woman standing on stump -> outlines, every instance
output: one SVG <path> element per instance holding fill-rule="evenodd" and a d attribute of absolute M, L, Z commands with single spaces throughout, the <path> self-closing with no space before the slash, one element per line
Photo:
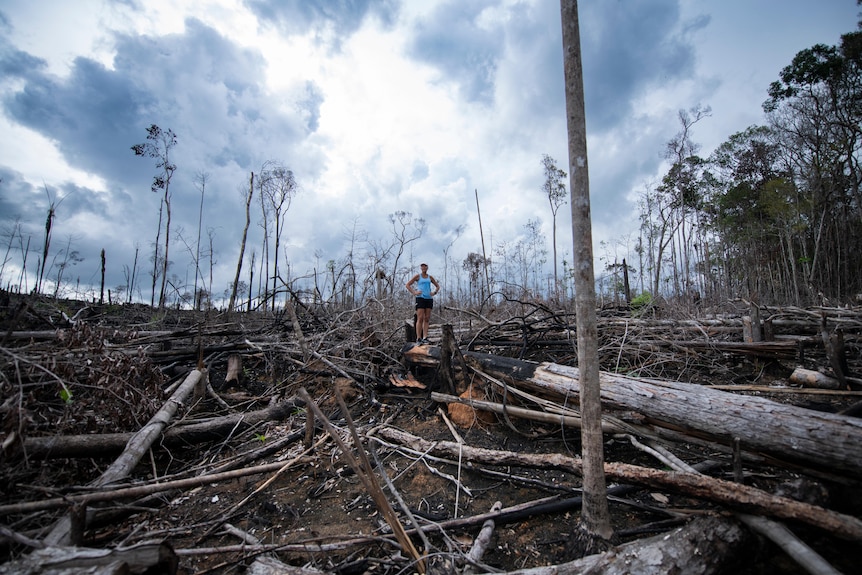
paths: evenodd
<path fill-rule="evenodd" d="M 417 340 L 416 344 L 427 344 L 428 327 L 432 309 L 433 309 L 433 296 L 439 292 L 440 286 L 435 278 L 427 273 L 429 267 L 425 262 L 420 265 L 421 272 L 410 279 L 406 285 L 407 290 L 416 296 L 416 319 L 415 328 Z M 435 289 L 431 289 L 432 283 Z"/>

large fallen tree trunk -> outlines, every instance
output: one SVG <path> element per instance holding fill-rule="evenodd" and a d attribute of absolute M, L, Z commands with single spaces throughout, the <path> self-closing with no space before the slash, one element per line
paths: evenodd
<path fill-rule="evenodd" d="M 754 487 L 690 472 L 671 472 L 622 463 L 604 463 L 604 470 L 607 477 L 612 480 L 674 491 L 717 503 L 752 514 L 759 514 L 784 520 L 801 522 L 824 530 L 848 541 L 862 541 L 862 519 L 785 497 L 770 494 Z M 582 472 L 581 458 L 559 454 L 526 453 L 485 449 L 448 441 L 430 441 L 391 427 L 375 428 L 375 434 L 392 442 L 408 446 L 417 451 L 434 455 L 440 454 L 473 462 L 499 466 L 518 466 L 559 469 L 579 474 Z"/>
<path fill-rule="evenodd" d="M 672 532 L 637 540 L 614 548 L 605 553 L 592 555 L 564 564 L 510 571 L 508 575 L 574 575 L 586 573 L 601 573 L 605 575 L 627 575 L 633 573 L 641 575 L 664 575 L 668 573 L 697 573 L 703 575 L 726 573 L 734 564 L 739 562 L 739 551 L 746 543 L 746 534 L 734 521 L 711 516 L 705 516 L 694 520 Z"/>
<path fill-rule="evenodd" d="M 290 399 L 256 411 L 230 415 L 206 421 L 173 426 L 167 429 L 157 444 L 169 447 L 180 443 L 189 444 L 223 439 L 232 433 L 241 433 L 263 422 L 281 420 L 293 413 L 297 404 L 295 400 Z M 23 443 L 23 452 L 29 457 L 42 459 L 53 458 L 94 457 L 105 457 L 121 452 L 134 434 L 130 433 L 111 433 L 107 434 L 62 435 L 46 437 L 27 437 Z"/>
<path fill-rule="evenodd" d="M 632 410 L 643 414 L 651 425 L 683 429 L 692 434 L 703 434 L 715 441 L 731 444 L 737 437 L 745 450 L 763 452 L 774 457 L 857 477 L 862 473 L 862 419 L 811 410 L 752 396 L 741 396 L 695 384 L 649 379 L 642 379 L 601 372 L 601 396 L 603 404 L 609 409 Z M 465 353 L 466 357 L 484 370 L 509 379 L 520 385 L 572 402 L 580 392 L 578 368 L 549 363 L 535 363 L 483 354 Z"/>

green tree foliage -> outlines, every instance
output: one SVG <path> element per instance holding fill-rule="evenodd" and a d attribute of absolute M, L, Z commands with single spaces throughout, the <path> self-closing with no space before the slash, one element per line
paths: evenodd
<path fill-rule="evenodd" d="M 806 296 L 813 297 L 819 294 L 842 302 L 862 290 L 862 281 L 858 272 L 862 267 L 862 168 L 859 161 L 862 148 L 862 30 L 843 35 L 839 46 L 817 45 L 798 53 L 769 89 L 769 98 L 763 106 L 769 115 L 770 125 L 782 149 L 790 179 L 800 195 L 797 218 L 789 223 L 793 228 L 793 253 L 802 265 L 797 272 Z M 791 190 L 792 185 L 778 189 Z"/>
<path fill-rule="evenodd" d="M 683 129 L 668 145 L 669 168 L 660 184 L 643 194 L 641 204 L 641 235 L 642 259 L 650 271 L 654 295 L 687 296 L 692 288 L 722 300 L 741 295 L 767 301 L 807 304 L 825 299 L 838 302 L 848 301 L 862 291 L 862 204 L 862 30 L 843 35 L 838 46 L 817 45 L 799 52 L 771 85 L 763 108 L 767 115 L 767 125 L 754 126 L 731 136 L 706 159 L 696 156 L 697 146 L 691 142 L 690 126 L 700 118 L 697 112 L 679 115 Z"/>

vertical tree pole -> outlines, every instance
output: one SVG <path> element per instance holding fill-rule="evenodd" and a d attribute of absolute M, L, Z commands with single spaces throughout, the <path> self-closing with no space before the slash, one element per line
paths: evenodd
<path fill-rule="evenodd" d="M 488 271 L 488 261 L 485 249 L 484 235 L 483 235 L 481 215 L 480 211 L 478 194 L 478 190 L 475 188 L 475 195 L 476 199 L 478 220 L 479 220 L 480 235 L 482 246 L 482 251 L 484 275 L 485 277 L 488 297 L 490 297 L 491 289 Z M 479 304 L 484 304 L 485 298 L 485 293 L 483 289 L 480 294 Z"/>
<path fill-rule="evenodd" d="M 228 308 L 228 313 L 233 313 L 236 301 L 237 293 L 240 277 L 248 233 L 248 229 L 250 225 L 250 205 L 252 201 L 254 185 L 254 174 L 252 171 L 250 175 L 248 192 L 246 196 L 246 202 L 245 211 L 246 219 L 241 241 L 235 277 L 232 285 Z M 251 280 L 250 278 L 249 291 L 249 296 L 251 292 Z M 252 261 L 252 269 L 254 264 Z"/>
<path fill-rule="evenodd" d="M 104 248 L 101 251 L 101 282 L 99 304 L 103 306 L 104 300 L 104 293 L 106 265 L 106 256 Z"/>
<path fill-rule="evenodd" d="M 200 186 L 201 198 L 199 212 L 198 234 L 196 246 L 195 263 L 195 278 L 193 291 L 195 304 L 195 308 L 198 312 L 200 309 L 199 302 L 203 299 L 199 296 L 198 289 L 198 279 L 203 279 L 200 270 L 200 247 L 202 224 L 202 213 L 204 202 L 205 187 L 210 175 L 202 171 L 197 174 L 196 178 L 197 182 Z M 212 251 L 210 254 L 210 261 L 212 264 Z M 210 290 L 212 286 L 212 282 L 210 282 Z"/>
<path fill-rule="evenodd" d="M 581 518 L 581 528 L 592 538 L 610 539 L 613 533 L 611 525 L 606 493 L 601 422 L 601 405 L 597 343 L 596 306 L 593 261 L 584 97 L 577 0 L 561 0 L 561 10 L 570 175 L 571 205 L 573 235 L 577 330 L 578 364 L 580 371 L 580 396 L 583 425 L 581 430 L 583 465 L 583 498 Z"/>
<path fill-rule="evenodd" d="M 173 174 L 178 167 L 170 162 L 170 151 L 177 143 L 176 136 L 171 129 L 163 130 L 153 123 L 147 130 L 147 142 L 130 147 L 136 156 L 155 158 L 157 162 L 157 166 L 162 172 L 153 177 L 151 188 L 153 194 L 163 189 L 164 195 L 160 204 L 159 219 L 154 258 L 153 281 L 153 293 L 151 297 L 151 306 L 154 302 L 156 278 L 158 272 L 159 248 L 159 238 L 161 230 L 162 214 L 162 209 L 166 209 L 166 216 L 164 254 L 159 303 L 159 308 L 163 308 L 165 303 L 167 275 L 169 264 L 169 246 L 170 240 L 171 206 L 170 182 Z"/>

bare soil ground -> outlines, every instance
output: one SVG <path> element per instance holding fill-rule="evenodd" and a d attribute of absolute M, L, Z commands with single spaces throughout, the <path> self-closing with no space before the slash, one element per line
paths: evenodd
<path fill-rule="evenodd" d="M 229 318 L 212 313 L 160 312 L 144 307 L 86 306 L 69 302 L 21 302 L 11 298 L 0 311 L 2 380 L 0 506 L 59 498 L 93 491 L 87 487 L 117 458 L 115 452 L 78 457 L 29 457 L 23 438 L 138 431 L 167 399 L 169 389 L 199 363 L 206 367 L 214 393 L 182 406 L 173 427 L 261 409 L 275 402 L 291 400 L 304 388 L 352 446 L 347 423 L 334 397 L 342 394 L 381 483 L 384 469 L 404 504 L 383 487 L 405 526 L 436 524 L 486 513 L 497 501 L 505 508 L 551 496 L 570 503 L 558 510 L 499 521 L 481 563 L 500 572 L 562 563 L 584 553 L 573 540 L 580 517 L 580 477 L 559 469 L 476 465 L 426 457 L 382 440 L 373 430 L 384 424 L 432 441 L 463 441 L 470 446 L 518 452 L 580 455 L 579 430 L 478 413 L 465 425 L 450 427 L 448 406 L 431 401 L 430 391 L 439 385 L 434 368 L 411 369 L 426 389 L 395 387 L 390 376 L 407 373 L 400 359 L 404 323 L 355 313 L 349 319 L 299 310 L 299 324 L 312 352 L 303 353 L 294 324 L 284 315 L 263 313 Z M 116 500 L 89 506 L 99 511 L 83 531 L 79 545 L 107 549 L 155 540 L 168 542 L 177 553 L 179 573 L 244 573 L 259 555 L 270 553 L 284 563 L 338 573 L 413 573 L 416 567 L 397 544 L 377 505 L 338 447 L 319 425 L 310 448 L 304 443 L 307 409 L 299 403 L 289 416 L 203 443 L 156 445 L 121 486 L 131 486 L 196 477 L 222 469 L 244 469 L 282 462 L 282 467 L 161 493 L 154 497 Z M 710 384 L 759 385 L 761 390 L 745 391 L 823 411 L 837 412 L 860 400 L 851 394 L 796 395 L 772 390 L 769 385 L 784 381 L 797 360 L 753 358 L 725 352 L 636 351 L 619 344 L 620 332 L 608 327 L 603 334 L 602 369 L 639 366 L 647 376 Z M 619 543 L 670 530 L 697 515 L 730 511 L 675 493 L 636 488 L 609 501 L 613 526 Z M 780 492 L 861 518 L 860 479 L 819 477 L 786 468 L 747 466 L 744 481 L 768 492 Z M 6 513 L 0 518 L 3 563 L 16 560 L 30 551 L 27 541 L 41 541 L 70 509 L 60 504 L 47 510 Z M 768 541 L 754 535 L 743 552 L 732 558 L 716 558 L 723 572 L 784 575 L 801 572 L 797 564 Z M 573 348 L 539 339 L 527 349 L 501 325 L 478 338 L 488 351 L 539 360 L 573 361 Z M 452 573 L 464 567 L 457 559 L 469 550 L 482 524 L 429 530 L 428 547 L 414 534 L 412 540 L 428 554 L 448 558 Z M 843 574 L 858 570 L 859 545 L 800 524 L 789 527 Z M 732 479 L 732 463 L 727 456 L 702 445 L 674 444 L 667 447 L 689 464 L 718 461 L 709 475 Z M 624 438 L 606 436 L 604 460 L 661 468 L 662 464 Z M 228 355 L 241 354 L 244 366 L 238 381 L 225 383 Z M 851 371 L 860 369 L 859 344 L 852 332 L 847 335 Z M 809 366 L 827 363 L 821 353 L 808 350 Z M 465 329 L 459 340 L 466 346 L 480 329 Z M 664 339 L 687 339 L 670 326 Z M 42 340 L 37 334 L 54 330 L 56 336 Z M 534 308 L 517 323 L 538 314 Z M 12 333 L 34 332 L 17 340 Z"/>

